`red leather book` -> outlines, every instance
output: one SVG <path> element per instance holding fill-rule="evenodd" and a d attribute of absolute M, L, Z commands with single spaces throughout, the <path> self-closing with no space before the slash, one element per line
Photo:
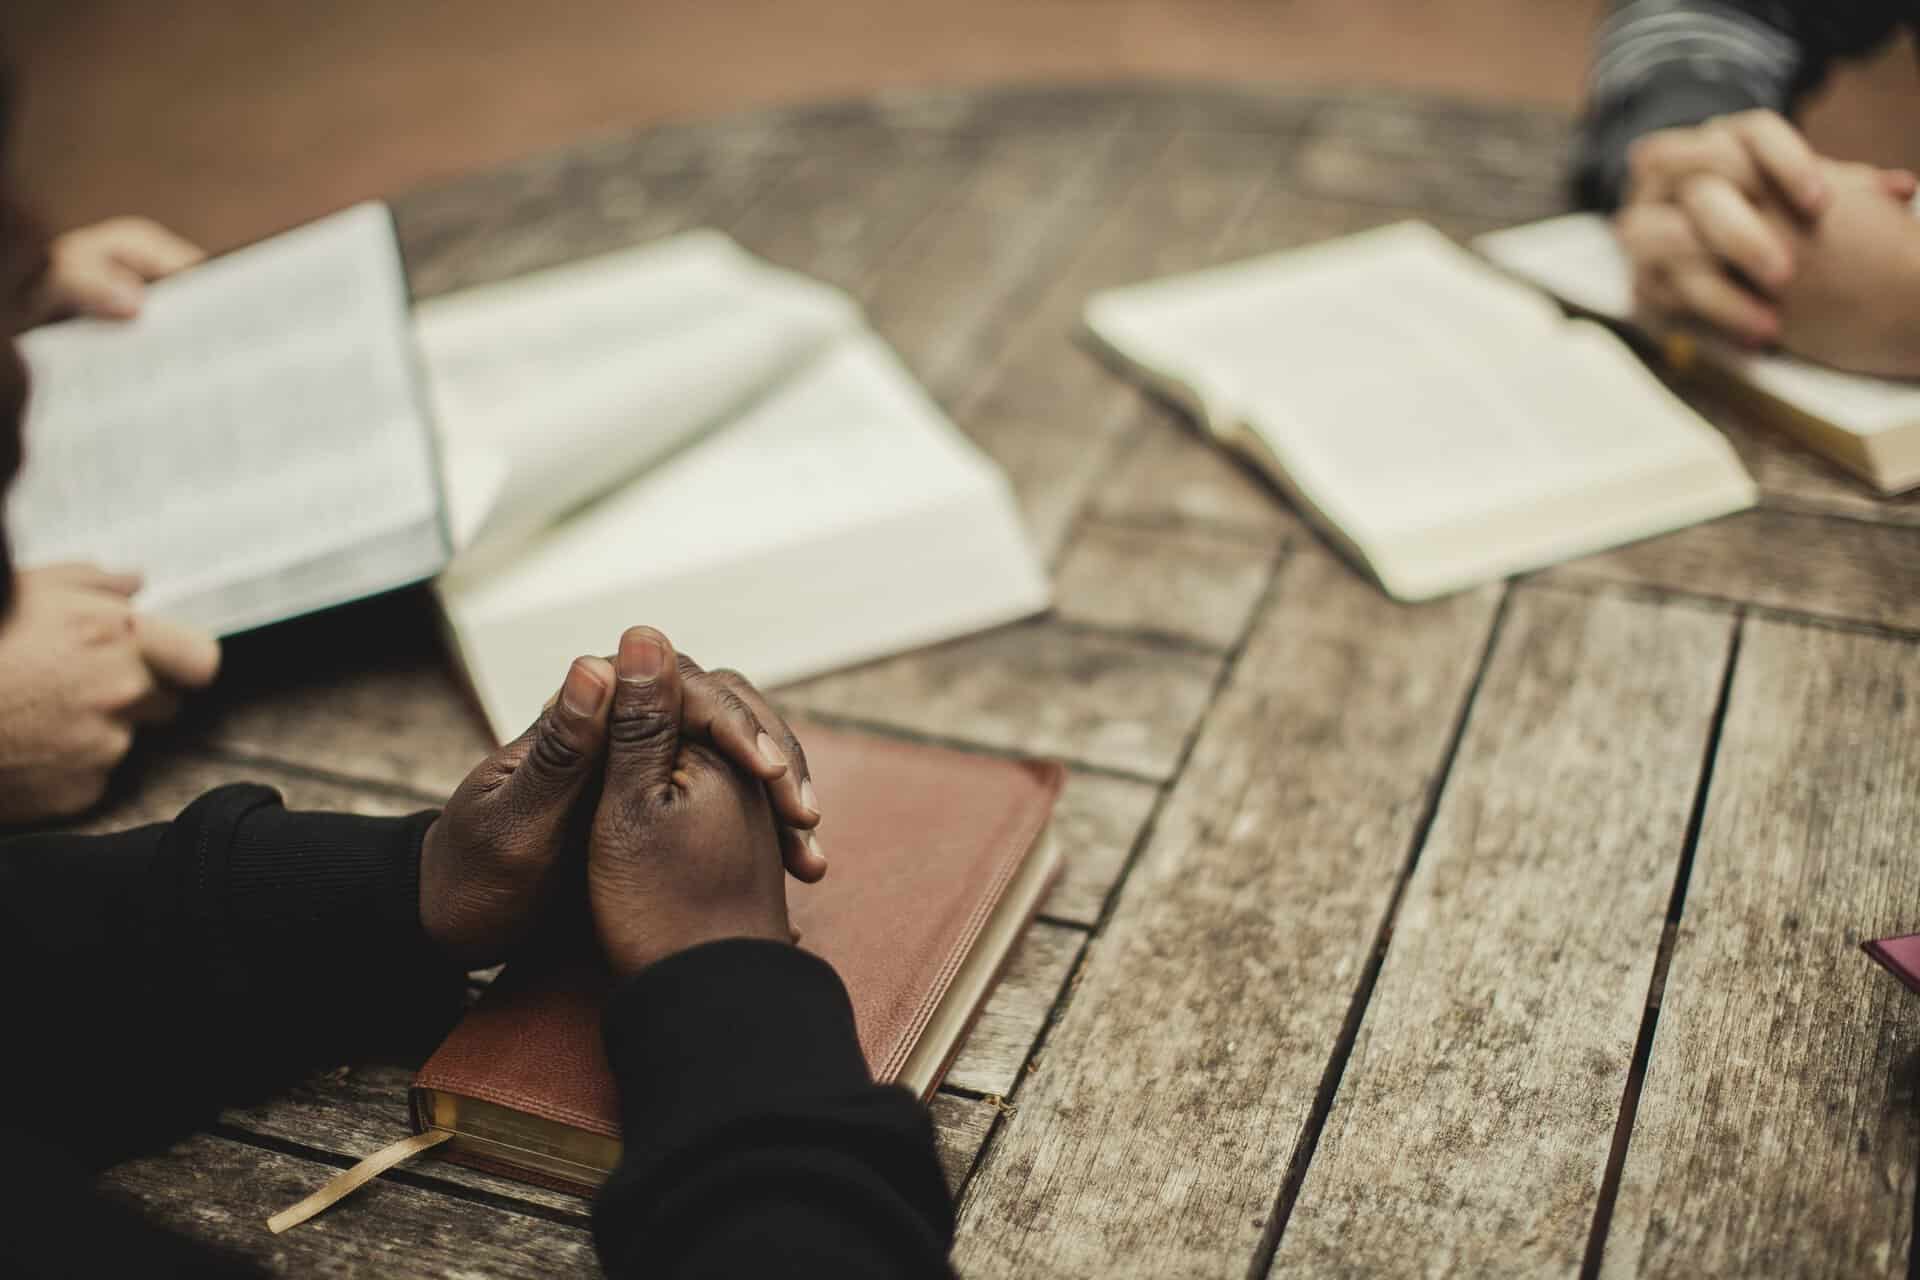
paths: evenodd
<path fill-rule="evenodd" d="M 903 1083 L 925 1097 L 933 1093 L 1059 866 L 1046 829 L 1065 771 L 1056 764 L 1010 761 L 814 726 L 802 732 L 822 809 L 833 870 L 819 886 L 790 885 L 790 913 L 807 947 L 831 962 L 849 988 L 863 1050 L 877 1080 Z M 621 1147 L 616 1090 L 602 1050 L 599 1022 L 608 979 L 593 973 L 519 972 L 509 966 L 420 1071 L 411 1093 L 414 1128 L 449 1130 L 454 1136 L 438 1149 L 448 1158 L 558 1188 L 590 1193 L 618 1161 Z"/>

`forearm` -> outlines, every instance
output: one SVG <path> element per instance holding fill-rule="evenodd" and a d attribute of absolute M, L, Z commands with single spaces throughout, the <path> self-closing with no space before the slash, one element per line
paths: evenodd
<path fill-rule="evenodd" d="M 603 1265 L 611 1277 L 721 1275 L 947 1276 L 954 1217 L 924 1108 L 902 1090 L 874 1086 L 861 1056 L 845 991 L 826 963 L 782 943 L 738 940 L 705 945 L 662 961 L 619 988 L 606 1011 L 606 1047 L 621 1090 L 628 1155 L 594 1206 L 594 1229 Z"/>
<path fill-rule="evenodd" d="M 271 1087 L 318 1060 L 344 1061 L 408 1025 L 443 1023 L 458 1010 L 459 976 L 425 943 L 416 908 L 419 843 L 429 815 L 402 820 L 287 812 L 266 788 L 229 786 L 200 798 L 173 822 L 99 837 L 32 835 L 0 843 L 0 951 L 6 959 L 10 1029 L 35 1049 L 0 1068 L 16 1095 L 47 1098 L 50 1119 L 87 1126 L 105 1157 L 189 1125 L 225 1101 Z"/>

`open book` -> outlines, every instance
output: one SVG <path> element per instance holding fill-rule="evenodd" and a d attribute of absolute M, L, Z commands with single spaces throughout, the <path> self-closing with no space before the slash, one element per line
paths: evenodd
<path fill-rule="evenodd" d="M 438 590 L 451 638 L 496 734 L 511 738 L 536 716 L 575 655 L 609 650 L 625 625 L 651 621 L 708 663 L 745 668 L 768 684 L 926 644 L 1045 609 L 1049 586 L 1028 547 L 1006 478 L 948 422 L 840 292 L 757 261 L 719 233 L 698 232 L 427 302 L 410 322 L 401 260 L 387 209 L 367 203 L 158 283 L 136 322 L 76 321 L 34 331 L 21 340 L 35 382 L 27 426 L 29 464 L 9 505 L 10 530 L 23 566 L 82 559 L 146 574 L 142 607 L 231 634 L 445 573 Z"/>
<path fill-rule="evenodd" d="M 8 502 L 8 523 L 21 566 L 85 560 L 146 575 L 142 606 L 226 635 L 430 577 L 447 561 L 437 470 L 413 361 L 404 275 L 386 207 L 364 204 L 155 284 L 139 317 L 129 322 L 78 320 L 33 330 L 19 340 L 33 380 L 26 425 L 28 464 Z"/>
<path fill-rule="evenodd" d="M 1888 494 L 1920 486 L 1920 382 L 1888 380 L 1846 373 L 1782 354 L 1756 353 L 1689 332 L 1680 350 L 1697 350 L 1703 368 L 1740 391 L 1764 419 Z M 1482 236 L 1473 245 L 1495 263 L 1537 284 L 1582 311 L 1625 324 L 1633 318 L 1630 268 L 1606 220 L 1598 214 L 1571 214 Z"/>
<path fill-rule="evenodd" d="M 1397 599 L 1416 601 L 1750 507 L 1754 488 L 1726 440 L 1656 381 L 1618 339 L 1594 323 L 1567 320 L 1552 302 L 1488 266 L 1426 224 L 1406 222 L 1300 250 L 1095 295 L 1086 308 L 1087 327 L 1104 351 L 1179 403 L 1277 482 Z"/>
<path fill-rule="evenodd" d="M 686 652 L 774 684 L 945 639 L 1045 609 L 1050 594 L 1004 475 L 943 416 L 843 293 L 762 264 L 716 232 L 699 232 L 422 305 L 419 323 L 448 470 L 449 503 L 461 552 L 437 585 L 450 636 L 495 734 L 512 738 L 538 715 L 574 656 L 606 650 L 624 627 L 640 620 L 662 627 Z"/>

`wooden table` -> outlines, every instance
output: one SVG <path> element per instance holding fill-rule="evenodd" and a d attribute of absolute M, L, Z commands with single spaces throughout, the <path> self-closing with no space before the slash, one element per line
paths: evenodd
<path fill-rule="evenodd" d="M 1060 821 L 1071 865 L 934 1105 L 944 1159 L 963 1197 L 957 1261 L 972 1276 L 1906 1274 L 1915 1204 L 1920 1005 L 1860 957 L 1858 939 L 1920 925 L 1920 504 L 1886 502 L 1716 409 L 1766 494 L 1744 515 L 1421 607 L 1397 607 L 1338 560 L 1269 492 L 1075 344 L 1076 315 L 1090 290 L 1417 216 L 1463 236 L 1558 210 L 1569 134 L 1561 116 L 1380 95 L 1097 89 L 909 96 L 682 126 L 591 143 L 395 202 L 415 293 L 422 297 L 700 225 L 722 227 L 759 254 L 849 289 L 963 428 L 1010 472 L 1059 594 L 1053 616 L 783 691 L 787 707 L 897 735 L 1065 758 L 1074 768 Z M 261 1220 L 405 1128 L 406 1064 L 340 1070 L 108 1178 L 160 1214 L 296 1273 L 552 1275 L 593 1270 L 584 1203 L 428 1161 L 402 1170 L 311 1225 L 275 1239 Z M 203 787 L 247 775 L 282 786 L 295 804 L 399 812 L 439 801 L 489 745 L 449 677 L 422 598 L 403 595 L 237 643 L 213 705 L 138 767 L 110 823 L 166 815 Z"/>

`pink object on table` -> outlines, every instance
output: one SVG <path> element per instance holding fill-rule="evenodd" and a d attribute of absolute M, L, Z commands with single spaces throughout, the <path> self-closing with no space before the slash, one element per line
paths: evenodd
<path fill-rule="evenodd" d="M 1877 940 L 1864 941 L 1861 945 L 1863 950 L 1891 973 L 1910 990 L 1920 995 L 1920 932 Z"/>

